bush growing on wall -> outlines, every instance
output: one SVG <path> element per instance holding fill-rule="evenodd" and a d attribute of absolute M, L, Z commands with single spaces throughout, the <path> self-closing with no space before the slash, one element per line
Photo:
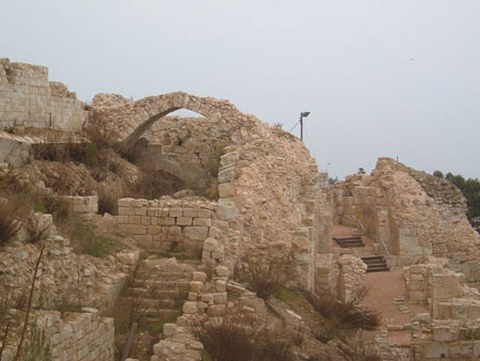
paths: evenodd
<path fill-rule="evenodd" d="M 0 246 L 3 245 L 17 234 L 19 230 L 19 224 L 14 217 L 16 212 L 16 208 L 12 203 L 5 199 L 1 199 L 0 202 Z"/>

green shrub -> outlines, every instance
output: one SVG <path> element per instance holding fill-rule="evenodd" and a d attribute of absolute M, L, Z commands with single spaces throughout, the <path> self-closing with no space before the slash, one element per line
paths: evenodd
<path fill-rule="evenodd" d="M 111 239 L 103 236 L 99 236 L 94 233 L 92 226 L 78 219 L 70 219 L 69 222 L 62 225 L 61 230 L 65 236 L 70 238 L 72 246 L 75 252 L 83 254 L 87 254 L 96 257 L 102 258 L 114 251 L 118 249 L 118 245 Z"/>
<path fill-rule="evenodd" d="M 99 165 L 98 152 L 98 148 L 96 144 L 94 143 L 87 143 L 86 146 L 86 151 L 87 165 L 91 166 L 92 167 L 98 167 Z"/>

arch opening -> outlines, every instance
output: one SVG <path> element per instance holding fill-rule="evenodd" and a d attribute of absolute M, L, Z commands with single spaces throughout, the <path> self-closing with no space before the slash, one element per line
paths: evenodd
<path fill-rule="evenodd" d="M 173 183 L 169 186 L 171 194 L 183 190 L 193 191 L 184 194 L 197 194 L 213 200 L 218 199 L 217 183 L 218 169 L 223 148 L 228 144 L 228 139 L 211 135 L 211 123 L 208 118 L 197 112 L 176 108 L 165 111 L 150 118 L 134 131 L 126 141 L 122 152 L 127 159 L 145 171 L 159 172 L 159 175 L 169 174 Z"/>

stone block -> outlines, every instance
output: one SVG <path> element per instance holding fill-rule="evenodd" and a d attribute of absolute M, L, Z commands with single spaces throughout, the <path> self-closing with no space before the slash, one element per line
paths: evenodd
<path fill-rule="evenodd" d="M 205 282 L 207 279 L 207 274 L 205 272 L 201 272 L 195 271 L 197 272 L 193 272 L 193 276 L 192 280 L 195 281 Z"/>
<path fill-rule="evenodd" d="M 208 303 L 209 304 L 213 303 L 213 295 L 211 294 L 202 294 L 200 298 L 202 302 Z"/>
<path fill-rule="evenodd" d="M 220 305 L 216 304 L 218 305 L 212 305 L 208 308 L 208 312 L 209 316 L 214 317 L 220 317 L 224 315 L 225 311 L 225 305 Z"/>
<path fill-rule="evenodd" d="M 119 206 L 118 211 L 119 216 L 125 216 L 134 215 L 134 208 L 130 207 L 120 207 Z"/>
<path fill-rule="evenodd" d="M 429 342 L 423 344 L 423 359 L 430 359 L 435 358 L 437 359 L 444 358 L 444 359 L 449 357 L 449 349 L 448 344 L 445 344 L 437 342 Z"/>
<path fill-rule="evenodd" d="M 218 185 L 218 194 L 220 198 L 230 198 L 235 196 L 236 194 L 236 189 L 234 184 L 232 183 L 223 183 Z"/>
<path fill-rule="evenodd" d="M 218 241 L 215 239 L 210 237 L 206 239 L 203 246 L 203 250 L 206 251 L 213 252 L 217 250 L 219 246 L 218 245 Z"/>
<path fill-rule="evenodd" d="M 193 292 L 200 293 L 203 289 L 204 283 L 199 281 L 191 281 L 190 284 L 190 291 Z"/>
<path fill-rule="evenodd" d="M 197 303 L 192 301 L 188 301 L 186 302 L 185 302 L 182 308 L 182 309 L 185 314 L 192 314 L 197 313 L 198 308 L 197 307 Z"/>
<path fill-rule="evenodd" d="M 197 214 L 196 217 L 201 218 L 211 218 L 212 216 L 212 211 L 206 210 L 197 210 Z"/>
<path fill-rule="evenodd" d="M 207 218 L 194 218 L 193 221 L 193 225 L 198 226 L 206 226 L 210 227 L 212 223 L 211 219 Z"/>
<path fill-rule="evenodd" d="M 209 227 L 203 226 L 186 226 L 183 231 L 184 236 L 189 239 L 192 240 L 204 240 L 208 237 Z"/>
<path fill-rule="evenodd" d="M 236 152 L 230 152 L 220 157 L 220 160 L 222 167 L 226 167 L 235 165 L 238 161 L 239 157 L 239 154 Z"/>
<path fill-rule="evenodd" d="M 170 209 L 169 212 L 169 216 L 172 217 L 180 217 L 184 214 L 183 213 L 182 209 Z"/>
<path fill-rule="evenodd" d="M 134 214 L 137 215 L 142 216 L 146 216 L 147 209 L 144 207 L 138 207 L 140 208 L 135 208 L 134 210 Z"/>
<path fill-rule="evenodd" d="M 456 342 L 449 345 L 450 346 L 449 353 L 450 357 L 454 359 L 461 358 L 469 358 L 473 356 L 473 346 L 471 341 L 466 341 L 462 342 Z"/>
<path fill-rule="evenodd" d="M 435 326 L 433 329 L 433 337 L 434 341 L 441 342 L 441 343 L 450 342 L 456 341 L 458 338 L 458 332 L 453 332 L 449 327 L 445 326 Z"/>
<path fill-rule="evenodd" d="M 128 216 L 128 223 L 135 225 L 140 225 L 141 223 L 141 216 L 135 215 L 130 215 L 132 216 Z"/>
<path fill-rule="evenodd" d="M 219 183 L 221 183 L 232 182 L 235 178 L 236 173 L 236 169 L 235 166 L 231 166 L 229 167 L 225 167 L 219 170 L 218 175 L 218 179 Z"/>
<path fill-rule="evenodd" d="M 141 235 L 146 234 L 147 230 L 146 231 L 146 226 L 142 225 L 128 224 L 120 224 L 118 227 L 119 232 L 128 235 Z"/>
<path fill-rule="evenodd" d="M 171 226 L 175 225 L 175 218 L 169 217 L 167 218 L 160 218 L 157 220 L 157 224 L 160 225 Z"/>
<path fill-rule="evenodd" d="M 117 223 L 119 224 L 123 224 L 128 223 L 128 216 L 123 216 L 125 215 L 120 216 L 120 215 L 116 217 L 117 219 Z"/>
<path fill-rule="evenodd" d="M 226 304 L 227 302 L 227 292 L 222 292 L 218 293 L 214 293 L 213 296 L 213 300 L 214 304 Z"/>
<path fill-rule="evenodd" d="M 230 272 L 228 268 L 228 267 L 219 265 L 215 269 L 215 271 L 218 276 L 225 277 L 229 276 Z"/>
<path fill-rule="evenodd" d="M 226 292 L 227 288 L 227 282 L 224 280 L 216 280 L 215 283 L 215 288 L 217 292 Z"/>
<path fill-rule="evenodd" d="M 197 216 L 197 210 L 195 209 L 183 209 L 182 212 L 183 217 L 188 217 L 192 218 Z"/>
<path fill-rule="evenodd" d="M 427 297 L 426 292 L 422 291 L 413 291 L 409 292 L 409 300 L 414 302 L 425 301 Z"/>
<path fill-rule="evenodd" d="M 161 234 L 162 232 L 163 227 L 161 226 L 157 226 L 154 225 L 147 227 L 147 230 L 148 234 L 155 235 Z"/>
<path fill-rule="evenodd" d="M 179 226 L 188 226 L 192 225 L 192 219 L 191 217 L 187 217 L 183 216 L 184 217 L 180 217 L 176 218 L 176 224 Z"/>
<path fill-rule="evenodd" d="M 211 257 L 212 258 L 216 260 L 220 260 L 224 258 L 224 252 L 212 252 Z"/>
<path fill-rule="evenodd" d="M 238 209 L 233 205 L 219 205 L 216 210 L 217 216 L 218 216 L 220 220 L 232 220 L 238 217 Z"/>

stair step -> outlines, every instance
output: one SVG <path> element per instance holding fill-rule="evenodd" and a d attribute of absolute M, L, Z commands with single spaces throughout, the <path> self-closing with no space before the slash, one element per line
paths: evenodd
<path fill-rule="evenodd" d="M 366 272 L 378 272 L 389 271 L 389 268 L 384 257 L 383 256 L 375 255 L 371 255 L 369 256 L 365 256 L 361 257 L 362 261 L 367 265 L 367 269 Z"/>
<path fill-rule="evenodd" d="M 350 240 L 361 239 L 361 236 L 359 235 L 351 235 L 347 236 L 333 236 L 332 238 L 335 240 Z"/>
<path fill-rule="evenodd" d="M 365 246 L 365 245 L 361 237 L 359 236 L 335 236 L 337 237 L 332 237 L 341 248 L 363 247 Z"/>

